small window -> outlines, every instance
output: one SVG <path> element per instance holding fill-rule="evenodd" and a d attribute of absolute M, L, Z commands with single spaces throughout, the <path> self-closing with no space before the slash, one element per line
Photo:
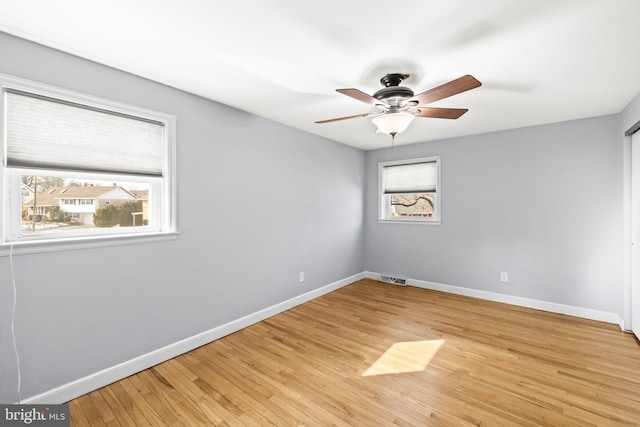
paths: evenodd
<path fill-rule="evenodd" d="M 379 221 L 403 222 L 440 223 L 440 156 L 398 161 L 383 162 L 379 163 Z"/>
<path fill-rule="evenodd" d="M 175 202 L 175 117 L 160 113 L 6 76 L 0 75 L 2 95 L 2 161 L 0 165 L 2 180 L 0 244 L 35 245 L 44 242 L 49 247 L 60 241 L 80 238 L 91 246 L 91 237 L 99 237 L 103 246 L 106 237 L 114 237 L 113 241 L 136 241 L 129 236 L 153 236 L 176 233 Z M 134 192 L 142 192 L 146 195 L 143 199 Z"/>

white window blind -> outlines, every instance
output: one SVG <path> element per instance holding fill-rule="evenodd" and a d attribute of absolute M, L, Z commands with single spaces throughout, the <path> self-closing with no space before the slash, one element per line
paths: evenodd
<path fill-rule="evenodd" d="M 437 165 L 436 161 L 431 161 L 427 162 L 385 166 L 383 172 L 383 194 L 422 193 L 428 193 L 435 192 L 437 188 Z"/>
<path fill-rule="evenodd" d="M 7 166 L 95 172 L 123 173 L 135 175 L 162 176 L 163 163 L 164 124 L 119 113 L 13 91 L 6 91 Z"/>

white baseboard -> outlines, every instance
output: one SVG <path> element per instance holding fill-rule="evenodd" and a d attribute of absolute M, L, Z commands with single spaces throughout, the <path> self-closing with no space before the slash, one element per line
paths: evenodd
<path fill-rule="evenodd" d="M 620 314 L 613 313 L 549 302 L 514 296 L 479 290 L 408 278 L 406 284 L 410 286 L 439 291 L 465 296 L 524 307 L 561 314 L 609 323 L 616 324 L 623 328 L 624 323 Z M 368 272 L 363 273 L 366 279 L 380 280 L 380 273 Z"/>
<path fill-rule="evenodd" d="M 251 314 L 228 323 L 185 339 L 119 364 L 34 396 L 21 400 L 25 404 L 57 404 L 67 402 L 78 397 L 156 365 L 235 332 L 275 315 L 364 278 L 366 273 L 359 273 L 298 296 Z"/>

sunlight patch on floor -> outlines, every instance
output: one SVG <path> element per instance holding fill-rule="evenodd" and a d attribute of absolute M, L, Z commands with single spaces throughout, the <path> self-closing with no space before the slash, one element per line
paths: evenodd
<path fill-rule="evenodd" d="M 426 341 L 421 341 L 401 342 L 393 344 L 367 371 L 362 374 L 364 376 L 417 372 L 425 370 L 432 359 L 446 340 L 428 340 Z"/>

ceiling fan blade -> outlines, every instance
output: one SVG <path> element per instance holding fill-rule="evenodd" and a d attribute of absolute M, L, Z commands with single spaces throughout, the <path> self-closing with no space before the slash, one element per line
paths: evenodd
<path fill-rule="evenodd" d="M 383 102 L 357 89 L 353 88 L 349 88 L 345 89 L 336 89 L 336 91 L 343 94 L 365 103 L 370 105 L 383 104 Z"/>
<path fill-rule="evenodd" d="M 418 105 L 428 104 L 475 88 L 483 85 L 471 75 L 466 75 L 459 78 L 443 84 L 434 88 L 430 89 L 415 96 L 412 100 L 417 100 L 419 104 Z"/>
<path fill-rule="evenodd" d="M 314 123 L 318 124 L 322 124 L 327 123 L 344 120 L 356 118 L 366 117 L 372 114 L 370 113 L 363 113 L 365 114 L 360 114 L 356 115 L 343 117 L 331 119 L 317 121 Z"/>
<path fill-rule="evenodd" d="M 457 119 L 468 111 L 468 109 L 446 108 L 419 107 L 416 116 L 417 117 L 441 118 L 446 119 Z"/>

